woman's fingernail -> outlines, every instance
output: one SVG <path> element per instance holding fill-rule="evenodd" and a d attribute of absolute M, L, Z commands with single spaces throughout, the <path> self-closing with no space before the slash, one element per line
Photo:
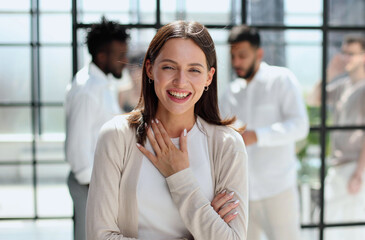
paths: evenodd
<path fill-rule="evenodd" d="M 184 130 L 184 136 L 188 135 L 187 134 L 187 130 L 185 128 Z"/>
<path fill-rule="evenodd" d="M 238 213 L 236 210 L 233 214 L 233 215 L 237 215 Z"/>
<path fill-rule="evenodd" d="M 138 143 L 136 143 L 137 147 L 138 147 L 142 146 Z"/>
<path fill-rule="evenodd" d="M 236 204 L 240 203 L 239 202 L 239 200 L 237 200 L 233 203 Z"/>
<path fill-rule="evenodd" d="M 226 193 L 226 190 L 224 190 L 226 189 L 222 190 L 220 194 L 222 194 Z"/>
<path fill-rule="evenodd" d="M 145 128 L 147 128 L 147 123 L 144 124 Z"/>
<path fill-rule="evenodd" d="M 230 192 L 229 195 L 229 196 L 233 196 L 234 194 L 234 192 Z"/>
<path fill-rule="evenodd" d="M 152 118 L 151 122 L 154 123 L 154 120 Z"/>
<path fill-rule="evenodd" d="M 159 123 L 158 119 L 156 118 L 155 120 L 157 124 Z"/>

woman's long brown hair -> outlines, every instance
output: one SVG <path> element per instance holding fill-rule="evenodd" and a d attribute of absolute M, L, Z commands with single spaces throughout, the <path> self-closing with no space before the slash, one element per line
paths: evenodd
<path fill-rule="evenodd" d="M 191 39 L 201 48 L 205 55 L 208 69 L 215 68 L 215 73 L 209 87 L 208 91 L 204 91 L 201 97 L 195 105 L 194 109 L 194 113 L 202 118 L 209 123 L 217 125 L 230 125 L 236 120 L 233 118 L 222 120 L 220 117 L 218 105 L 217 82 L 217 66 L 216 53 L 214 43 L 207 29 L 201 24 L 197 22 L 176 21 L 166 25 L 159 29 L 155 36 L 152 40 L 146 53 L 143 64 L 142 81 L 142 89 L 139 102 L 136 107 L 131 113 L 128 119 L 130 126 L 136 129 L 137 142 L 144 145 L 146 138 L 146 134 L 145 123 L 150 126 L 152 118 L 153 120 L 157 111 L 158 99 L 154 89 L 154 81 L 150 83 L 147 76 L 146 63 L 147 59 L 153 64 L 163 46 L 169 39 L 176 38 Z"/>

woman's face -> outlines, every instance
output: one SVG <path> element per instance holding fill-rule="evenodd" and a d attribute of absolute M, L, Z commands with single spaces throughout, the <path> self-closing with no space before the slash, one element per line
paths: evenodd
<path fill-rule="evenodd" d="M 156 94 L 158 98 L 158 104 L 157 115 L 164 114 L 170 114 L 177 115 L 188 114 L 194 115 L 194 105 L 199 100 L 203 93 L 205 86 L 209 86 L 212 80 L 215 71 L 214 67 L 208 70 L 204 52 L 190 39 L 173 38 L 167 41 L 162 48 L 153 65 L 148 60 L 146 63 L 147 76 L 154 81 L 154 86 Z"/>

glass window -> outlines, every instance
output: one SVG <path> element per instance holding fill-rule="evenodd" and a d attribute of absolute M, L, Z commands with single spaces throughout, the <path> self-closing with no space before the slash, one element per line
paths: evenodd
<path fill-rule="evenodd" d="M 365 126 L 365 110 L 363 106 L 365 99 L 365 87 L 362 83 L 365 81 L 358 81 L 352 77 L 359 67 L 365 69 L 364 63 L 365 51 L 359 42 L 343 45 L 343 42 L 349 37 L 361 38 L 365 39 L 365 35 L 364 32 L 329 32 L 327 75 L 327 121 L 329 125 L 338 125 L 343 126 L 354 125 Z"/>
<path fill-rule="evenodd" d="M 203 24 L 228 24 L 234 21 L 235 17 L 231 15 L 233 14 L 231 10 L 232 5 L 231 1 L 209 0 L 193 1 L 195 0 L 177 1 L 161 0 L 161 19 L 164 24 L 176 20 L 184 19 L 185 20 L 192 20 L 197 21 Z"/>
<path fill-rule="evenodd" d="M 330 132 L 328 142 L 327 159 L 326 157 L 327 167 L 325 185 L 325 222 L 328 223 L 353 222 L 365 222 L 365 196 L 364 194 L 365 188 L 363 184 L 359 190 L 355 190 L 357 185 L 355 180 L 353 188 L 350 188 L 351 178 L 357 168 L 357 162 L 363 147 L 365 136 L 365 130 L 348 130 L 342 129 L 340 130 L 334 130 Z M 345 239 L 352 239 L 350 238 L 342 238 Z"/>
<path fill-rule="evenodd" d="M 2 3 L 0 5 L 0 11 L 29 11 L 30 7 L 31 0 L 13 0 L 11 1 L 2 1 Z"/>
<path fill-rule="evenodd" d="M 296 148 L 297 156 L 299 161 L 298 176 L 299 192 L 300 196 L 301 214 L 301 220 L 302 224 L 311 224 L 319 222 L 320 208 L 320 190 L 321 186 L 320 179 L 320 170 L 321 166 L 320 151 L 320 147 L 319 134 L 316 132 L 311 132 L 306 139 L 303 140 L 296 143 Z"/>
<path fill-rule="evenodd" d="M 23 141 L 27 140 L 28 141 L 32 140 L 31 133 L 32 133 L 31 128 L 31 112 L 30 108 L 26 107 L 5 107 L 0 109 L 0 114 L 1 118 L 0 123 L 0 134 L 1 140 L 7 139 L 8 141 L 15 140 Z"/>
<path fill-rule="evenodd" d="M 160 14 L 161 22 L 164 24 L 171 22 L 175 20 L 179 19 L 178 16 L 177 1 L 173 0 L 161 0 L 161 16 Z"/>
<path fill-rule="evenodd" d="M 339 0 L 329 0 L 329 13 L 328 11 L 329 19 L 329 24 L 335 26 L 344 26 L 348 25 L 355 26 L 365 26 L 365 2 L 362 0 L 349 0 L 345 1 Z"/>
<path fill-rule="evenodd" d="M 198 1 L 194 0 L 185 0 L 186 14 L 186 20 L 192 20 L 197 21 L 203 24 L 227 24 L 231 23 L 231 0 L 226 1 L 216 0 L 202 0 Z"/>
<path fill-rule="evenodd" d="M 102 1 L 96 0 L 80 0 L 79 3 L 78 7 L 84 12 L 127 12 L 130 8 L 130 2 L 132 1 L 124 1 L 106 0 Z"/>
<path fill-rule="evenodd" d="M 69 192 L 67 185 L 67 177 L 70 170 L 68 164 L 64 163 L 65 164 L 55 164 L 49 165 L 43 164 L 37 166 L 37 178 L 38 182 L 37 189 L 37 200 L 38 212 L 39 216 L 46 217 L 65 217 L 73 215 L 73 204 Z"/>
<path fill-rule="evenodd" d="M 128 32 L 130 33 L 130 38 L 129 51 L 133 52 L 134 51 L 139 50 L 143 50 L 147 51 L 150 41 L 152 40 L 155 35 L 156 31 L 155 29 L 132 29 Z"/>
<path fill-rule="evenodd" d="M 41 130 L 42 138 L 46 139 L 63 140 L 64 140 L 63 135 L 65 131 L 65 121 L 64 117 L 65 115 L 64 108 L 62 107 L 42 107 L 41 110 L 41 121 L 42 125 L 41 126 Z"/>
<path fill-rule="evenodd" d="M 63 161 L 65 158 L 64 148 L 65 132 L 65 113 L 63 107 L 41 107 L 41 136 L 36 143 L 37 150 L 36 155 L 37 161 Z"/>
<path fill-rule="evenodd" d="M 29 102 L 31 97 L 31 86 L 30 88 L 31 80 L 31 62 L 30 64 L 31 56 L 31 52 L 30 47 L 9 47 L 1 46 L 0 49 L 0 91 L 0 102 Z"/>
<path fill-rule="evenodd" d="M 104 1 L 92 0 L 82 0 L 78 6 L 81 11 L 80 18 L 81 21 L 87 23 L 99 22 L 102 16 L 105 16 L 109 20 L 118 21 L 125 24 L 131 22 L 130 9 L 131 8 L 130 3 L 132 1 L 122 1 L 108 0 Z"/>
<path fill-rule="evenodd" d="M 71 10 L 71 5 L 72 1 L 55 1 L 43 0 L 39 0 L 39 7 L 41 12 L 45 11 L 62 12 L 62 11 L 64 12 L 68 11 L 69 13 Z"/>
<path fill-rule="evenodd" d="M 343 239 L 349 239 L 356 240 L 365 239 L 365 227 L 363 226 L 352 226 L 348 227 L 340 227 L 330 228 L 326 228 L 324 232 L 324 240 Z"/>
<path fill-rule="evenodd" d="M 71 43 L 71 35 L 72 31 L 71 16 L 70 14 L 40 14 L 40 39 L 41 43 Z"/>
<path fill-rule="evenodd" d="M 32 157 L 32 145 L 30 141 L 26 141 L 16 140 L 11 141 L 9 138 L 10 134 L 0 134 L 0 162 L 16 162 L 31 161 Z"/>
<path fill-rule="evenodd" d="M 301 234 L 301 239 L 304 240 L 319 240 L 319 233 L 318 229 L 302 229 Z"/>
<path fill-rule="evenodd" d="M 289 30 L 283 31 L 265 30 L 261 30 L 261 36 L 262 46 L 264 50 L 264 61 L 271 65 L 284 66 L 290 69 L 297 78 L 301 86 L 302 94 L 303 98 L 307 99 L 311 98 L 316 84 L 320 81 L 322 61 L 322 39 L 321 32 L 316 30 Z M 320 122 L 320 110 L 319 106 L 311 104 L 313 105 L 308 106 L 308 112 L 310 115 L 310 121 L 312 125 L 318 125 Z"/>
<path fill-rule="evenodd" d="M 32 166 L 27 164 L 26 165 L 22 165 L 6 166 L 0 165 L 0 197 L 0 217 L 6 218 L 25 217 L 34 217 L 34 195 L 32 183 Z M 1 239 L 7 239 L 6 237 Z"/>
<path fill-rule="evenodd" d="M 134 14 L 137 15 L 139 20 L 140 21 L 134 22 L 137 23 L 154 23 L 156 20 L 156 1 L 154 0 L 139 0 L 139 7 L 140 11 Z"/>
<path fill-rule="evenodd" d="M 219 97 L 224 93 L 226 88 L 230 82 L 232 77 L 231 65 L 230 48 L 227 42 L 228 38 L 229 31 L 227 30 L 215 29 L 208 29 L 209 33 L 210 33 L 215 44 L 216 50 L 217 59 L 218 87 L 218 93 Z"/>
<path fill-rule="evenodd" d="M 67 84 L 71 81 L 72 77 L 72 61 L 69 60 L 72 58 L 71 47 L 41 47 L 40 52 L 40 56 L 41 86 L 41 100 L 49 102 L 63 102 L 65 97 L 65 92 Z"/>
<path fill-rule="evenodd" d="M 48 239 L 56 240 L 73 240 L 73 223 L 72 219 L 59 219 L 55 220 L 40 220 L 32 221 L 24 220 L 20 221 L 16 220 L 10 221 L 0 221 L 0 239 L 13 240 L 25 239 L 32 240 L 50 240 Z"/>
<path fill-rule="evenodd" d="M 322 1 L 312 0 L 307 1 L 285 0 L 275 0 L 263 1 L 247 0 L 247 7 L 248 11 L 247 16 L 247 23 L 255 25 L 279 25 L 296 26 L 300 25 L 313 26 L 317 26 L 322 24 Z"/>
<path fill-rule="evenodd" d="M 103 12 L 96 12 L 98 13 L 92 12 L 87 12 L 83 14 L 80 14 L 80 21 L 86 23 L 91 23 L 100 22 L 101 18 L 104 17 L 109 20 L 118 22 L 121 24 L 129 24 L 131 21 L 128 13 L 123 13 Z"/>
<path fill-rule="evenodd" d="M 30 41 L 30 15 L 28 14 L 0 14 L 0 43 L 29 43 Z"/>

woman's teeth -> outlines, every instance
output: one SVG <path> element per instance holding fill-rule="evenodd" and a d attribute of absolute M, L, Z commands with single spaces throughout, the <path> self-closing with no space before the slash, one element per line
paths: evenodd
<path fill-rule="evenodd" d="M 183 93 L 179 92 L 169 91 L 168 93 L 174 97 L 179 98 L 177 99 L 182 99 L 187 97 L 189 94 L 190 93 Z"/>

